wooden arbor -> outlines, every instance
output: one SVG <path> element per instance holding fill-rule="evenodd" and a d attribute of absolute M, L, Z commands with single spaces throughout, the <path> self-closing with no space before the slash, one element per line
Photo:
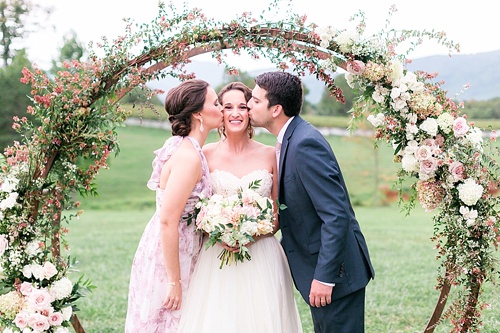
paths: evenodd
<path fill-rule="evenodd" d="M 292 63 L 293 69 L 300 73 L 306 70 L 315 75 L 319 80 L 324 81 L 330 92 L 342 101 L 342 92 L 334 85 L 332 77 L 318 65 L 319 61 L 334 57 L 340 60 L 337 65 L 346 70 L 346 61 L 357 59 L 351 55 L 343 55 L 334 44 L 327 48 L 321 47 L 318 36 L 302 29 L 296 29 L 292 27 L 256 26 L 246 30 L 242 29 L 235 30 L 229 26 L 220 29 L 220 34 L 210 37 L 209 33 L 200 35 L 196 38 L 180 38 L 153 48 L 146 52 L 116 67 L 103 78 L 101 84 L 102 90 L 97 91 L 92 96 L 89 106 L 100 99 L 111 91 L 116 94 L 110 99 L 113 104 L 117 102 L 136 85 L 130 85 L 119 88 L 119 82 L 129 75 L 131 68 L 138 70 L 143 78 L 153 78 L 166 69 L 187 63 L 189 59 L 201 54 L 217 52 L 228 49 L 254 48 L 259 49 L 274 50 L 279 53 L 276 58 L 287 60 Z M 439 322 L 444 309 L 450 289 L 450 285 L 445 278 L 439 298 L 431 317 L 423 332 L 433 332 Z M 44 166 L 39 169 L 41 177 L 47 177 L 55 160 L 59 154 L 58 150 L 54 149 L 53 153 L 47 158 Z M 52 250 L 53 256 L 60 256 L 60 250 L 59 233 L 55 233 L 52 242 Z M 86 332 L 75 313 L 71 320 L 73 327 L 77 333 Z M 37 213 L 35 208 L 33 212 L 34 219 Z M 55 219 L 54 223 L 58 224 L 60 219 Z M 276 65 L 283 69 L 281 62 Z M 287 50 L 280 54 L 283 50 Z"/>

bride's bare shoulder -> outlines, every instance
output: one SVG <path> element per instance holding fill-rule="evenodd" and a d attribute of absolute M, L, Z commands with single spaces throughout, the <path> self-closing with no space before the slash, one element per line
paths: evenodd
<path fill-rule="evenodd" d="M 202 149 L 203 153 L 207 156 L 207 155 L 211 155 L 215 150 L 219 144 L 219 141 L 216 142 L 208 143 L 203 146 Z"/>

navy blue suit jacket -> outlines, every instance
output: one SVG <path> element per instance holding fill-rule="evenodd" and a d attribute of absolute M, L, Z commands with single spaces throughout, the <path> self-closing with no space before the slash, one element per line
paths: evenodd
<path fill-rule="evenodd" d="M 288 260 L 295 285 L 308 304 L 311 283 L 313 278 L 323 282 L 335 283 L 332 299 L 338 299 L 366 286 L 374 274 L 366 242 L 354 213 L 340 168 L 329 143 L 318 130 L 299 116 L 296 116 L 289 125 L 284 136 L 281 149 L 279 165 L 279 203 L 287 206 L 279 215 L 282 238 L 281 242 Z"/>

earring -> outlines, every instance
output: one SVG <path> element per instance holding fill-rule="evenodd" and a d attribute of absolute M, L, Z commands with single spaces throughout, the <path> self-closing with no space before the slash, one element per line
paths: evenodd
<path fill-rule="evenodd" d="M 200 116 L 200 124 L 201 122 L 200 128 L 200 132 L 204 132 L 203 120 Z"/>

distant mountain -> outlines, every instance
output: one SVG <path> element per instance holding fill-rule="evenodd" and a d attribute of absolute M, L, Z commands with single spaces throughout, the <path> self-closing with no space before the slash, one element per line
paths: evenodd
<path fill-rule="evenodd" d="M 470 88 L 455 98 L 460 101 L 469 100 L 486 100 L 500 96 L 500 50 L 491 52 L 465 55 L 439 56 L 432 56 L 415 59 L 408 66 L 409 71 L 422 70 L 431 73 L 438 72 L 436 80 L 445 82 L 442 88 L 448 91 L 448 96 L 453 97 L 463 89 L 464 85 L 470 83 Z M 193 60 L 186 68 L 195 73 L 197 78 L 205 80 L 215 87 L 223 83 L 225 70 L 223 66 L 214 62 Z M 325 85 L 312 76 L 307 76 L 302 79 L 305 86 L 310 90 L 306 98 L 309 102 L 314 103 L 319 101 L 324 90 Z M 161 80 L 148 82 L 148 86 L 164 90 L 166 92 L 181 82 L 171 76 Z M 263 72 L 276 69 L 271 68 L 251 71 L 247 72 L 251 76 L 255 76 Z M 160 99 L 164 99 L 165 95 L 160 95 Z"/>
<path fill-rule="evenodd" d="M 465 85 L 470 83 L 470 88 L 455 98 L 460 101 L 471 100 L 488 100 L 496 97 L 500 97 L 500 50 L 490 52 L 464 55 L 440 56 L 432 56 L 416 59 L 407 68 L 413 71 L 420 69 L 430 73 L 437 72 L 438 74 L 437 80 L 444 80 L 443 89 L 448 90 L 448 96 L 452 97 L 461 91 Z"/>

